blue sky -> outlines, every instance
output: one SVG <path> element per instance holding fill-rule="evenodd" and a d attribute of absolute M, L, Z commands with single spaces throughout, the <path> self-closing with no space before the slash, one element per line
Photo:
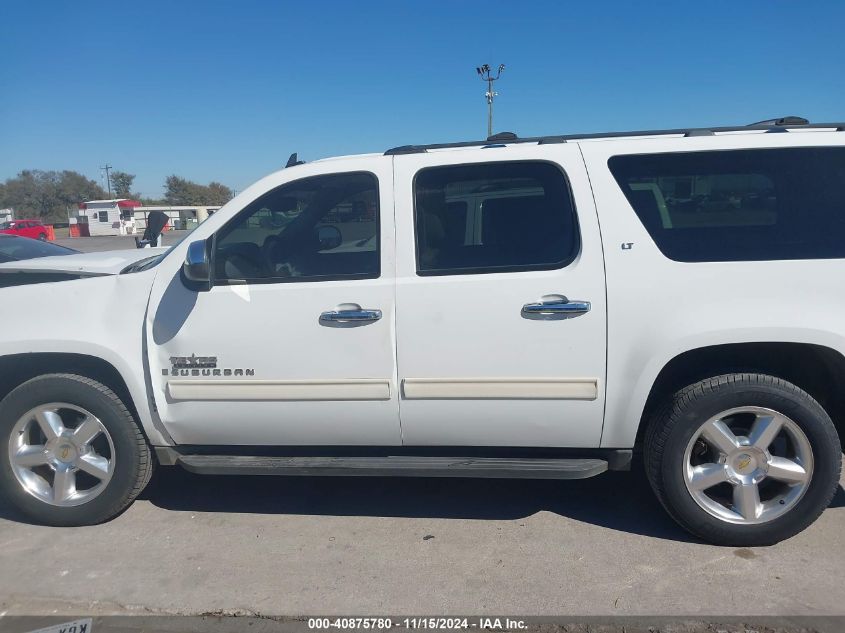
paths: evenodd
<path fill-rule="evenodd" d="M 282 166 L 292 151 L 304 159 L 380 150 L 403 144 L 480 138 L 487 133 L 484 87 L 473 69 L 483 63 L 508 65 L 497 89 L 495 128 L 527 135 L 693 125 L 740 124 L 793 113 L 816 121 L 845 120 L 845 47 L 842 32 L 845 2 L 722 1 L 718 2 L 410 1 L 189 2 L 152 0 L 117 2 L 2 0 L 0 7 L 0 87 L 0 181 L 26 168 L 74 169 L 98 180 L 100 164 L 137 174 L 136 189 L 146 196 L 160 196 L 164 177 L 173 173 L 204 183 L 214 179 L 238 190 Z"/>

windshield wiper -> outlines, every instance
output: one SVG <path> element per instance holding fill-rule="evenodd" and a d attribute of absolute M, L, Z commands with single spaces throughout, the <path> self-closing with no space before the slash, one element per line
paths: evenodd
<path fill-rule="evenodd" d="M 134 273 L 143 271 L 153 267 L 163 258 L 163 254 L 153 256 L 137 261 L 123 269 L 120 274 Z"/>

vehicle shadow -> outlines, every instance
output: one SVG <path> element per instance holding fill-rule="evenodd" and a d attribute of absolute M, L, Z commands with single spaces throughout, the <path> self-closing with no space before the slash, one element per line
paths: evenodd
<path fill-rule="evenodd" d="M 589 479 L 577 481 L 360 477 L 309 477 L 213 476 L 192 474 L 177 467 L 158 469 L 154 479 L 139 497 L 164 510 L 219 513 L 279 514 L 501 520 L 521 519 L 545 511 L 609 529 L 656 538 L 686 542 L 696 541 L 668 516 L 654 496 L 641 468 L 635 466 L 633 472 L 611 472 Z M 29 522 L 5 503 L 0 502 L 0 519 Z M 840 485 L 829 507 L 845 507 L 845 491 Z"/>
<path fill-rule="evenodd" d="M 589 479 L 572 481 L 501 479 L 375 477 L 282 477 L 200 476 L 178 469 L 161 469 L 156 480 L 141 496 L 157 506 L 168 510 L 276 514 L 503 520 L 520 519 L 544 511 L 613 529 L 673 540 L 690 540 L 689 536 L 668 517 L 654 497 L 642 472 L 608 473 Z"/>
<path fill-rule="evenodd" d="M 501 520 L 521 519 L 543 511 L 610 529 L 662 539 L 689 542 L 696 541 L 669 517 L 654 496 L 642 470 L 636 468 L 631 472 L 610 472 L 590 479 L 573 481 L 421 478 L 199 476 L 176 468 L 162 469 L 141 497 L 163 509 L 181 511 L 316 515 Z M 830 507 L 845 507 L 845 491 L 840 485 Z"/>

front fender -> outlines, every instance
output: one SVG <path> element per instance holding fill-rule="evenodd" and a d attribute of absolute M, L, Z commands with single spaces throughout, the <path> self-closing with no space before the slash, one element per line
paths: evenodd
<path fill-rule="evenodd" d="M 155 273 L 154 269 L 138 273 L 93 277 L 74 280 L 12 287 L 0 289 L 0 303 L 3 307 L 3 322 L 0 328 L 0 356 L 34 353 L 56 353 L 77 354 L 99 358 L 113 366 L 123 379 L 148 438 L 155 445 L 172 443 L 154 418 L 148 399 L 144 365 L 144 318 Z"/>

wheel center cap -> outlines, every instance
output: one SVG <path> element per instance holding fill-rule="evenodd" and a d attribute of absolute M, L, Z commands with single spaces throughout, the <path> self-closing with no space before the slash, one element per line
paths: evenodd
<path fill-rule="evenodd" d="M 751 454 L 747 452 L 740 452 L 733 461 L 733 467 L 735 471 L 741 474 L 747 474 L 755 470 L 758 466 L 756 458 Z"/>
<path fill-rule="evenodd" d="M 71 443 L 64 443 L 58 445 L 55 450 L 55 457 L 61 462 L 66 464 L 73 463 L 77 458 L 78 454 L 76 449 Z"/>

